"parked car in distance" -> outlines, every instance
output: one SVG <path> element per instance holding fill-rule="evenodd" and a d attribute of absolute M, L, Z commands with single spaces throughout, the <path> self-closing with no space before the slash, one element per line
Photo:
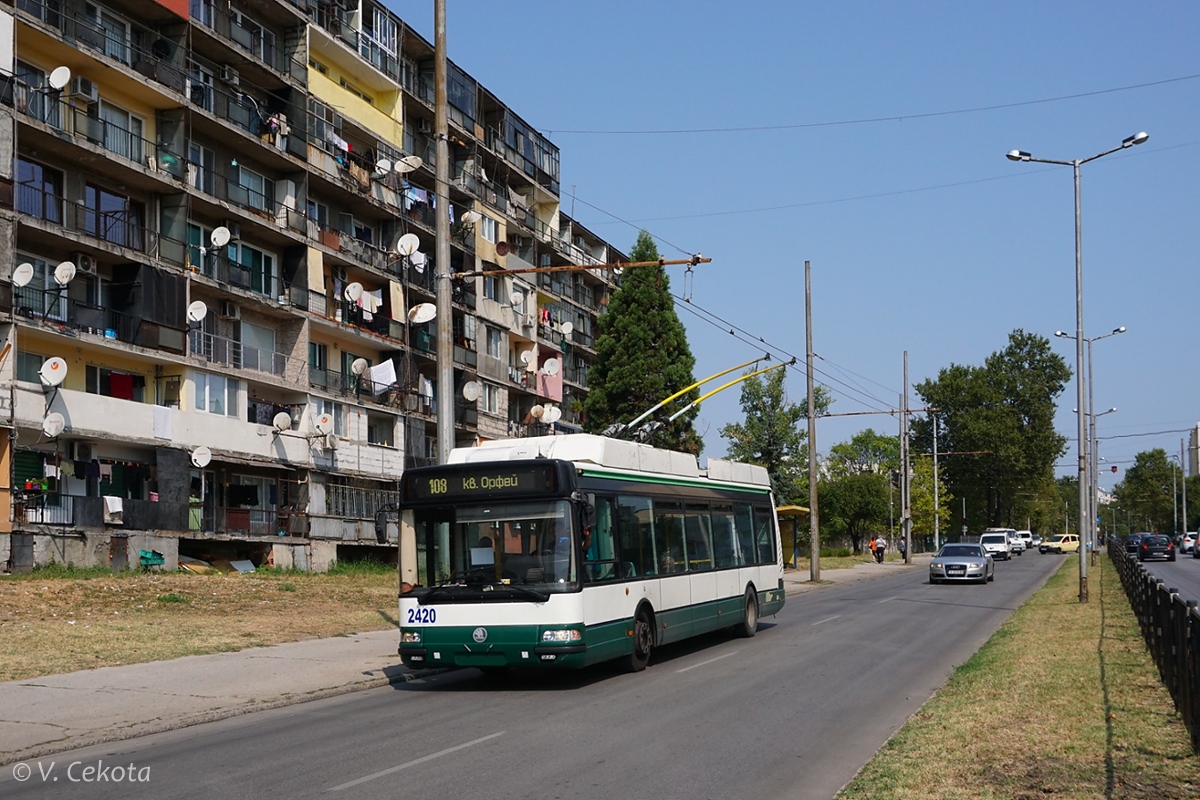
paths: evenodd
<path fill-rule="evenodd" d="M 979 540 L 979 544 L 988 555 L 995 559 L 1010 560 L 1012 556 L 1012 551 L 1007 532 L 1001 531 L 999 532 L 986 532 L 981 535 Z"/>
<path fill-rule="evenodd" d="M 1174 543 L 1169 536 L 1158 534 L 1145 534 L 1140 537 L 1138 548 L 1138 561 L 1144 561 L 1154 558 L 1160 558 L 1170 561 L 1176 561 L 1176 551 Z"/>
<path fill-rule="evenodd" d="M 981 545 L 972 543 L 946 543 L 930 562 L 929 583 L 936 584 L 943 582 L 964 581 L 986 583 L 994 580 L 994 562 Z"/>
<path fill-rule="evenodd" d="M 1046 553 L 1070 553 L 1077 552 L 1079 548 L 1079 537 L 1075 534 L 1060 534 L 1052 537 L 1039 548 L 1039 552 Z"/>
<path fill-rule="evenodd" d="M 1034 541 L 1034 536 L 1031 531 L 1025 530 L 1020 530 L 1016 532 L 1016 537 L 1023 542 L 1026 550 L 1031 550 L 1037 545 Z"/>
<path fill-rule="evenodd" d="M 1183 536 L 1178 548 L 1178 552 L 1181 554 L 1193 552 L 1196 548 L 1197 536 L 1197 532 L 1186 532 Z"/>

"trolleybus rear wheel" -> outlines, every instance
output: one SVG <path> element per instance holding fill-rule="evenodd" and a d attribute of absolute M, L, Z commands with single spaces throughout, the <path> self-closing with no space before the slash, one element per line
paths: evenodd
<path fill-rule="evenodd" d="M 738 635 L 745 638 L 753 637 L 757 631 L 758 617 L 758 607 L 757 596 L 753 589 L 747 589 L 745 601 L 745 610 L 743 620 L 736 628 Z"/>

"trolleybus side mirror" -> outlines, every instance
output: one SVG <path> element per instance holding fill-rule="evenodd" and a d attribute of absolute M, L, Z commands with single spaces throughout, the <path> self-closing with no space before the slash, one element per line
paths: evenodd
<path fill-rule="evenodd" d="M 376 539 L 379 544 L 386 544 L 387 540 L 387 511 L 383 509 L 378 509 L 375 515 L 374 526 Z"/>

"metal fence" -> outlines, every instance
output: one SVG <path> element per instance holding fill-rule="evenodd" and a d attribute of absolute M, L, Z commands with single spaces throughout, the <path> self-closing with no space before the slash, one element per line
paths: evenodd
<path fill-rule="evenodd" d="M 1200 754 L 1200 610 L 1196 600 L 1184 600 L 1175 588 L 1167 587 L 1163 580 L 1147 573 L 1140 563 L 1118 543 L 1113 543 L 1108 550 L 1163 681 L 1171 695 L 1191 737 L 1193 749 Z"/>

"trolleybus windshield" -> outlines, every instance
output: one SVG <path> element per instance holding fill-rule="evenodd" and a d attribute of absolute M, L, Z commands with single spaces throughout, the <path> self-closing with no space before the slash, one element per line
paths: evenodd
<path fill-rule="evenodd" d="M 511 595 L 506 587 L 528 589 L 541 594 L 578 589 L 575 539 L 571 504 L 564 500 L 503 504 L 475 505 L 466 504 L 453 507 L 423 507 L 407 512 L 413 515 L 418 561 L 418 585 L 412 590 L 418 597 L 435 590 L 439 601 L 455 598 L 478 600 L 487 599 L 484 594 Z"/>

